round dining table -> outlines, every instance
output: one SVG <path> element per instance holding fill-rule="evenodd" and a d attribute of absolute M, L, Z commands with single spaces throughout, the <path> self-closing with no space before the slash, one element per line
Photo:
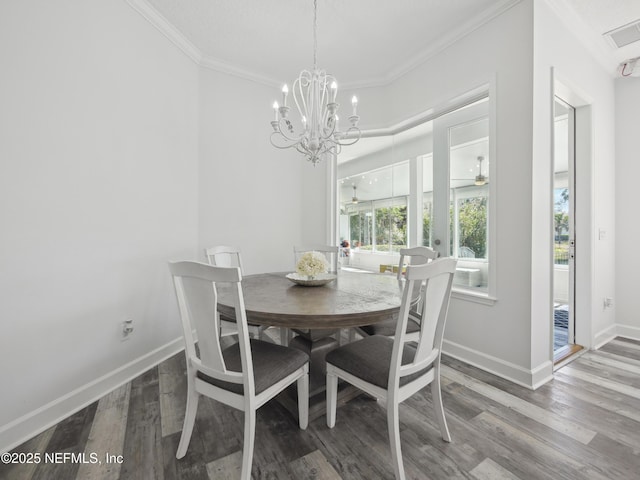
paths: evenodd
<path fill-rule="evenodd" d="M 277 273 L 267 273 L 244 276 L 242 280 L 242 288 L 248 324 L 281 327 L 294 330 L 298 335 L 289 342 L 290 346 L 306 352 L 310 358 L 310 420 L 324 413 L 325 365 L 324 356 L 340 344 L 340 329 L 368 325 L 396 317 L 399 311 L 404 282 L 389 274 L 364 273 L 341 270 L 334 281 L 321 286 L 305 286 L 296 284 L 287 278 L 287 272 Z M 218 309 L 221 316 L 235 318 L 232 295 L 228 287 L 220 284 L 217 288 L 218 296 Z M 347 401 L 355 396 L 353 390 L 345 389 L 344 393 L 339 390 L 339 404 Z M 289 405 L 284 405 L 294 412 L 295 402 Z"/>
<path fill-rule="evenodd" d="M 245 276 L 242 280 L 242 287 L 248 323 L 252 324 L 301 329 L 331 329 L 362 326 L 385 320 L 398 312 L 401 299 L 403 282 L 391 275 L 354 272 L 341 270 L 337 275 L 336 280 L 321 286 L 304 286 L 296 284 L 287 278 L 287 273 L 268 273 Z M 218 290 L 218 305 L 221 315 L 231 317 L 235 315 L 232 298 L 229 291 L 222 286 Z"/>

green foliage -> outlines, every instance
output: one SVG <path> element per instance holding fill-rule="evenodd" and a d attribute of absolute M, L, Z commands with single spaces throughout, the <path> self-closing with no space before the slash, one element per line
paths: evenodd
<path fill-rule="evenodd" d="M 568 242 L 564 243 L 559 243 L 554 246 L 554 263 L 558 265 L 567 265 L 569 258 L 569 246 Z"/>
<path fill-rule="evenodd" d="M 395 206 L 391 207 L 382 207 L 376 208 L 373 217 L 361 211 L 349 216 L 350 241 L 353 248 L 356 241 L 360 241 L 360 249 L 369 251 L 373 249 L 373 223 L 372 218 L 375 218 L 375 250 L 381 252 L 396 252 L 401 248 L 406 247 L 407 241 L 407 206 Z"/>
<path fill-rule="evenodd" d="M 423 211 L 423 246 L 431 246 L 431 213 L 430 209 L 424 208 Z"/>
<path fill-rule="evenodd" d="M 556 238 L 559 241 L 564 232 L 568 231 L 569 227 L 569 217 L 567 213 L 555 211 L 554 216 L 554 227 Z"/>
<path fill-rule="evenodd" d="M 459 224 L 459 247 L 469 247 L 475 253 L 476 258 L 486 258 L 487 238 L 487 197 L 474 197 L 459 201 L 459 208 L 458 216 Z"/>
<path fill-rule="evenodd" d="M 407 237 L 406 233 L 407 227 L 407 206 L 395 206 L 393 207 L 381 207 L 375 209 L 376 235 L 376 251 L 398 251 L 393 246 L 407 245 Z"/>

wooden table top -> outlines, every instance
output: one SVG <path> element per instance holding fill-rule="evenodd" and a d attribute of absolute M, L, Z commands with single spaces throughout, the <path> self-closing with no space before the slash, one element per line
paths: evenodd
<path fill-rule="evenodd" d="M 296 285 L 285 277 L 286 273 L 267 273 L 243 277 L 242 286 L 248 322 L 252 324 L 314 329 L 361 326 L 379 322 L 391 317 L 398 312 L 401 300 L 403 282 L 399 282 L 395 276 L 340 271 L 336 280 L 324 286 L 311 287 Z M 230 290 L 223 285 L 218 285 L 218 307 L 221 314 L 227 316 L 235 316 Z"/>

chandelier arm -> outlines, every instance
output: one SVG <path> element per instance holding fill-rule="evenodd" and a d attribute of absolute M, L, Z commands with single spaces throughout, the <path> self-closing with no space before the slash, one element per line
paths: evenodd
<path fill-rule="evenodd" d="M 278 131 L 272 133 L 278 133 L 288 141 L 291 142 L 297 143 L 301 141 L 304 137 L 304 132 L 297 136 L 291 136 L 286 133 L 287 129 L 282 129 L 280 122 L 285 119 L 280 119 L 278 123 Z M 293 132 L 292 128 L 290 131 Z"/>
<path fill-rule="evenodd" d="M 310 157 L 310 153 L 307 149 L 303 148 L 300 144 L 297 144 L 295 147 L 298 152 L 306 156 Z"/>
<path fill-rule="evenodd" d="M 349 146 L 354 144 L 360 140 L 361 135 L 361 131 L 356 127 L 350 127 L 345 134 L 345 136 L 351 133 L 358 133 L 351 139 L 344 139 L 347 141 L 343 141 L 342 138 L 338 143 L 343 146 Z"/>
<path fill-rule="evenodd" d="M 270 143 L 271 143 L 273 147 L 280 149 L 286 149 L 294 147 L 296 145 L 290 144 L 292 145 L 278 145 L 275 141 L 274 143 L 273 139 L 274 138 L 270 138 Z M 273 137 L 273 133 L 272 136 Z"/>
<path fill-rule="evenodd" d="M 307 105 L 306 100 L 304 96 L 303 85 L 303 81 L 309 82 L 307 75 L 309 75 L 309 71 L 303 70 L 300 75 L 294 82 L 293 87 L 293 95 L 296 106 L 301 117 L 306 117 L 307 111 Z"/>
<path fill-rule="evenodd" d="M 350 141 L 340 141 L 338 144 L 342 146 L 350 146 L 358 142 L 360 138 L 358 137 Z"/>
<path fill-rule="evenodd" d="M 279 132 L 272 132 L 270 139 L 271 144 L 275 147 L 281 149 L 293 148 L 300 143 L 300 140 L 296 141 L 290 140 L 285 137 Z M 283 139 L 285 140 L 285 143 L 279 143 L 276 141 L 274 141 L 274 138 Z"/>
<path fill-rule="evenodd" d="M 294 148 L 315 165 L 327 154 L 338 155 L 343 145 L 351 145 L 357 142 L 361 136 L 361 132 L 357 127 L 359 118 L 356 114 L 354 102 L 354 114 L 348 118 L 352 126 L 345 132 L 339 132 L 337 122 L 337 112 L 339 105 L 337 101 L 337 83 L 335 77 L 317 68 L 317 52 L 318 48 L 317 35 L 317 0 L 314 0 L 313 49 L 314 58 L 313 71 L 302 70 L 298 78 L 294 81 L 292 91 L 295 104 L 302 121 L 302 131 L 298 136 L 291 122 L 288 118 L 289 109 L 286 104 L 287 92 L 283 87 L 283 106 L 278 107 L 277 102 L 273 104 L 276 111 L 276 119 L 271 122 L 273 130 L 270 139 L 271 144 L 279 149 Z M 280 115 L 278 120 L 278 111 Z"/>

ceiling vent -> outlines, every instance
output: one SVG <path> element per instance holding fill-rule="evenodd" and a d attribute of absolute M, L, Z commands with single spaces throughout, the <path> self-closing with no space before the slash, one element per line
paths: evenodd
<path fill-rule="evenodd" d="M 604 36 L 610 40 L 615 47 L 620 48 L 635 42 L 640 41 L 640 19 L 633 22 L 605 33 Z"/>

